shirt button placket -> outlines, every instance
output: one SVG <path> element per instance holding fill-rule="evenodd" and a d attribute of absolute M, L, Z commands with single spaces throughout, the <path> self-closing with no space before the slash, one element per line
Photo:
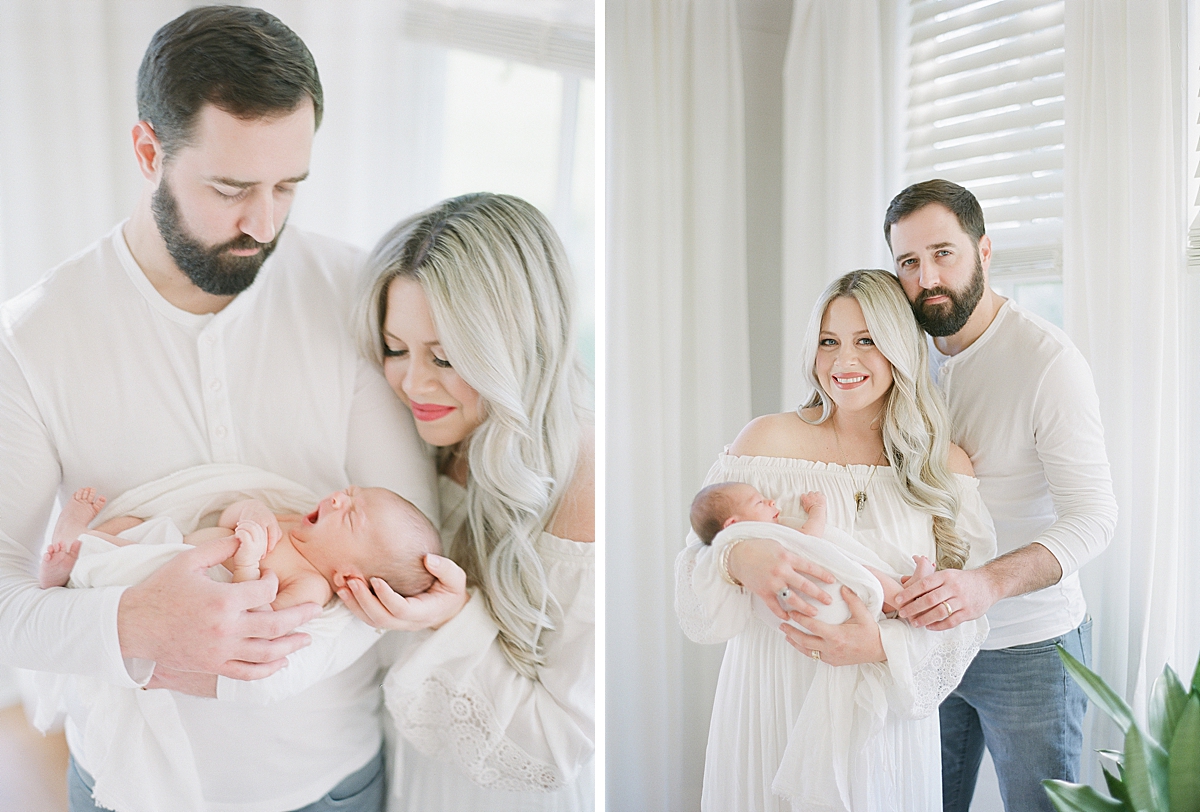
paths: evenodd
<path fill-rule="evenodd" d="M 225 383 L 227 375 L 222 336 L 211 323 L 201 334 L 198 347 L 200 379 L 202 383 L 203 402 L 212 458 L 214 462 L 237 462 L 236 446 L 232 430 L 232 412 Z"/>

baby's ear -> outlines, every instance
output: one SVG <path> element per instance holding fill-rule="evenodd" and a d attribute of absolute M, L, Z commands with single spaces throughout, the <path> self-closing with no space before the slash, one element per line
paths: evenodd
<path fill-rule="evenodd" d="M 722 529 L 727 528 L 738 521 L 737 516 L 730 516 L 724 521 L 722 525 Z"/>
<path fill-rule="evenodd" d="M 333 581 L 336 589 L 343 589 L 346 585 L 346 576 L 340 571 L 335 571 L 333 574 Z"/>

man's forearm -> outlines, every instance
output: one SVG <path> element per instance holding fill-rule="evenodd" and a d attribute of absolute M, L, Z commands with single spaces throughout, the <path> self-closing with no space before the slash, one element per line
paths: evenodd
<path fill-rule="evenodd" d="M 980 568 L 989 578 L 997 600 L 1012 597 L 1046 588 L 1059 582 L 1062 577 L 1062 569 L 1056 557 L 1042 544 L 1034 542 L 994 559 Z"/>

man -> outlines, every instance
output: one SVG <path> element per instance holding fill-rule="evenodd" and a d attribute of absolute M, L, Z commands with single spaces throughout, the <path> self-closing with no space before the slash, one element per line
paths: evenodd
<path fill-rule="evenodd" d="M 314 604 L 279 612 L 249 612 L 275 597 L 276 577 L 240 584 L 212 583 L 204 571 L 232 554 L 234 544 L 218 542 L 185 553 L 134 588 L 41 591 L 30 577 L 54 499 L 86 484 L 112 495 L 178 470 L 203 463 L 244 463 L 285 476 L 320 494 L 354 484 L 389 486 L 437 520 L 433 474 L 407 415 L 381 376 L 357 356 L 352 327 L 359 251 L 283 226 L 297 186 L 305 178 L 323 101 L 317 70 L 304 43 L 279 20 L 255 8 L 209 7 L 190 10 L 155 33 L 138 74 L 139 118 L 131 137 L 145 186 L 131 218 L 84 252 L 67 261 L 0 310 L 0 607 L 0 659 L 15 666 L 95 677 L 120 686 L 175 687 L 200 696 L 224 695 L 221 680 L 262 678 L 283 666 L 287 656 L 310 641 L 291 630 L 320 612 Z M 179 695 L 177 705 L 191 744 L 206 808 L 236 812 L 325 809 L 315 803 L 332 794 L 341 809 L 380 809 L 382 794 L 380 699 L 372 656 L 276 704 L 256 706 Z M 68 709 L 71 810 L 93 809 L 88 707 L 73 702 Z"/>
<path fill-rule="evenodd" d="M 975 570 L 943 570 L 908 586 L 898 597 L 901 618 L 938 631 L 986 614 L 992 631 L 959 685 L 940 707 L 944 809 L 967 812 L 985 744 L 992 755 L 1007 811 L 1053 810 L 1040 782 L 1049 778 L 1077 780 L 1086 697 L 1063 669 L 1055 646 L 1060 643 L 1079 660 L 1090 660 L 1090 628 L 1077 571 L 1111 541 L 1117 516 L 1094 384 L 1086 361 L 1062 331 L 993 291 L 987 283 L 992 249 L 978 201 L 967 189 L 945 180 L 932 180 L 905 188 L 889 205 L 884 227 L 898 275 L 920 325 L 931 335 L 931 364 L 949 405 L 955 442 L 968 452 L 997 532 L 998 558 Z"/>

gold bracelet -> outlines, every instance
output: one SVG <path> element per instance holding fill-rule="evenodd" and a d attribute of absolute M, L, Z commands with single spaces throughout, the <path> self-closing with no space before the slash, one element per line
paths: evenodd
<path fill-rule="evenodd" d="M 722 549 L 718 562 L 718 568 L 722 579 L 731 585 L 740 588 L 744 587 L 742 583 L 733 577 L 729 569 L 729 560 L 732 550 L 745 539 L 736 539 Z"/>

